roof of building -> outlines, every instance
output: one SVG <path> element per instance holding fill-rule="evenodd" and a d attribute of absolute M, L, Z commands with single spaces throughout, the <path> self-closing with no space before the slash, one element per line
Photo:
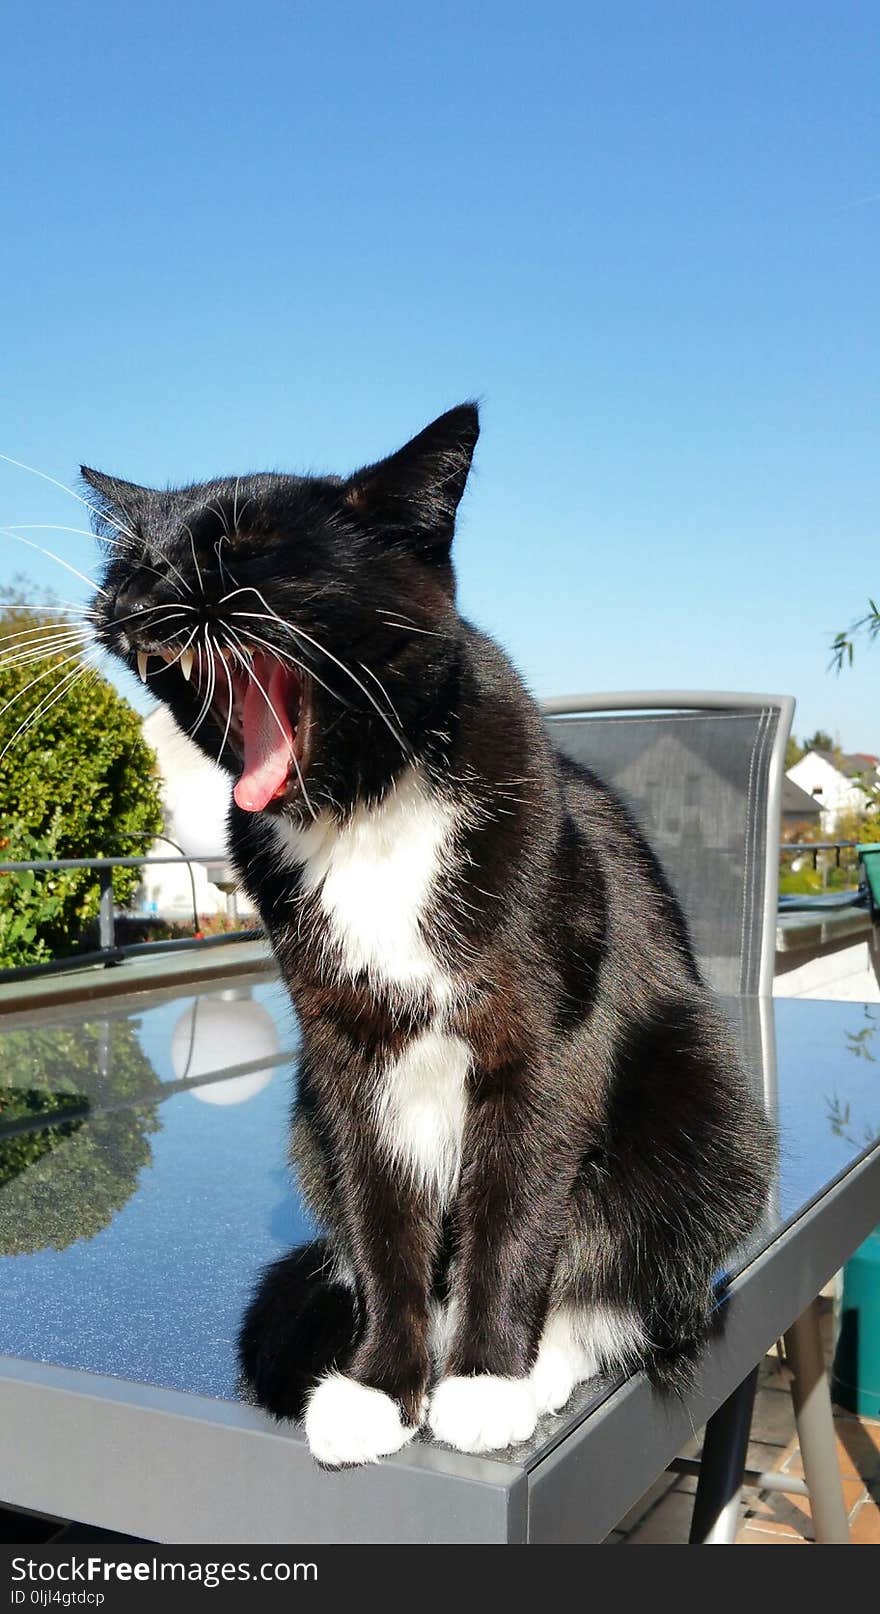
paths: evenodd
<path fill-rule="evenodd" d="M 810 751 L 847 778 L 863 778 L 866 774 L 872 775 L 877 771 L 879 759 L 870 753 L 852 753 L 832 752 L 810 747 Z"/>
<path fill-rule="evenodd" d="M 784 775 L 782 791 L 782 816 L 792 816 L 797 818 L 812 817 L 818 817 L 821 811 L 821 806 L 817 799 L 805 791 L 788 777 Z"/>

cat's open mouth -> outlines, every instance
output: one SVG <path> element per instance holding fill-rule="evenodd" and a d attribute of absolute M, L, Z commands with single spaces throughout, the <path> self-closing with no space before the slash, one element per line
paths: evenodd
<path fill-rule="evenodd" d="M 236 803 L 243 811 L 260 811 L 301 788 L 309 751 L 310 717 L 306 681 L 295 669 L 268 653 L 254 653 L 247 671 L 226 661 L 226 675 L 220 668 L 213 706 L 220 722 L 229 728 L 229 741 L 244 764 L 233 791 Z"/>
<path fill-rule="evenodd" d="M 301 790 L 309 758 L 311 725 L 308 678 L 270 653 L 252 652 L 246 664 L 242 655 L 200 649 L 187 656 L 185 664 L 181 653 L 159 652 L 168 664 L 177 662 L 184 675 L 208 703 L 223 738 L 221 757 L 231 750 L 242 766 L 232 793 L 238 806 L 249 813 L 264 810 Z"/>

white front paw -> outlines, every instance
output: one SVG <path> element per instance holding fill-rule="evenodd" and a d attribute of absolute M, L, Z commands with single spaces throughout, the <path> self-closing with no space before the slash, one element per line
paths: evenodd
<path fill-rule="evenodd" d="M 501 1449 L 528 1440 L 535 1427 L 537 1415 L 534 1393 L 530 1380 L 480 1374 L 471 1376 L 450 1376 L 440 1381 L 431 1399 L 428 1420 L 434 1437 L 458 1450 L 475 1453 Z"/>
<path fill-rule="evenodd" d="M 374 1462 L 406 1445 L 416 1433 L 415 1428 L 403 1422 L 398 1405 L 385 1393 L 340 1374 L 331 1374 L 320 1383 L 311 1395 L 305 1414 L 305 1428 L 310 1450 L 319 1463 L 331 1467 Z"/>

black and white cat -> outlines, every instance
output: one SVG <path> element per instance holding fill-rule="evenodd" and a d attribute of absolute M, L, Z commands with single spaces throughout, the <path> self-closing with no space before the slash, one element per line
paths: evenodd
<path fill-rule="evenodd" d="M 537 708 L 502 650 L 458 615 L 450 555 L 454 526 L 479 430 L 475 406 L 447 412 L 395 454 L 346 478 L 257 474 L 169 491 L 151 491 L 83 468 L 103 512 L 108 549 L 98 637 L 141 674 L 208 754 L 236 775 L 229 825 L 233 859 L 262 916 L 303 1028 L 292 1156 L 324 1236 L 264 1273 L 241 1329 L 241 1362 L 253 1393 L 276 1416 L 304 1416 L 310 1449 L 326 1465 L 366 1462 L 400 1448 L 425 1423 L 439 1440 L 473 1453 L 518 1443 L 597 1371 L 643 1366 L 661 1388 L 682 1384 L 706 1334 L 719 1264 L 762 1213 L 772 1136 L 739 1071 L 727 1031 L 696 970 L 683 917 L 659 866 L 625 809 L 596 777 L 557 754 Z"/>

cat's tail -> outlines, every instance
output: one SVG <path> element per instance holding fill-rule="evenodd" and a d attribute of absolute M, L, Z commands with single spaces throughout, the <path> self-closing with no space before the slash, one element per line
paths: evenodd
<path fill-rule="evenodd" d="M 239 1330 L 238 1351 L 242 1374 L 257 1403 L 277 1418 L 301 1418 L 310 1392 L 323 1374 L 345 1365 L 357 1341 L 357 1315 L 354 1291 L 334 1277 L 332 1258 L 326 1241 L 318 1240 L 290 1252 L 266 1268 L 254 1292 Z"/>

